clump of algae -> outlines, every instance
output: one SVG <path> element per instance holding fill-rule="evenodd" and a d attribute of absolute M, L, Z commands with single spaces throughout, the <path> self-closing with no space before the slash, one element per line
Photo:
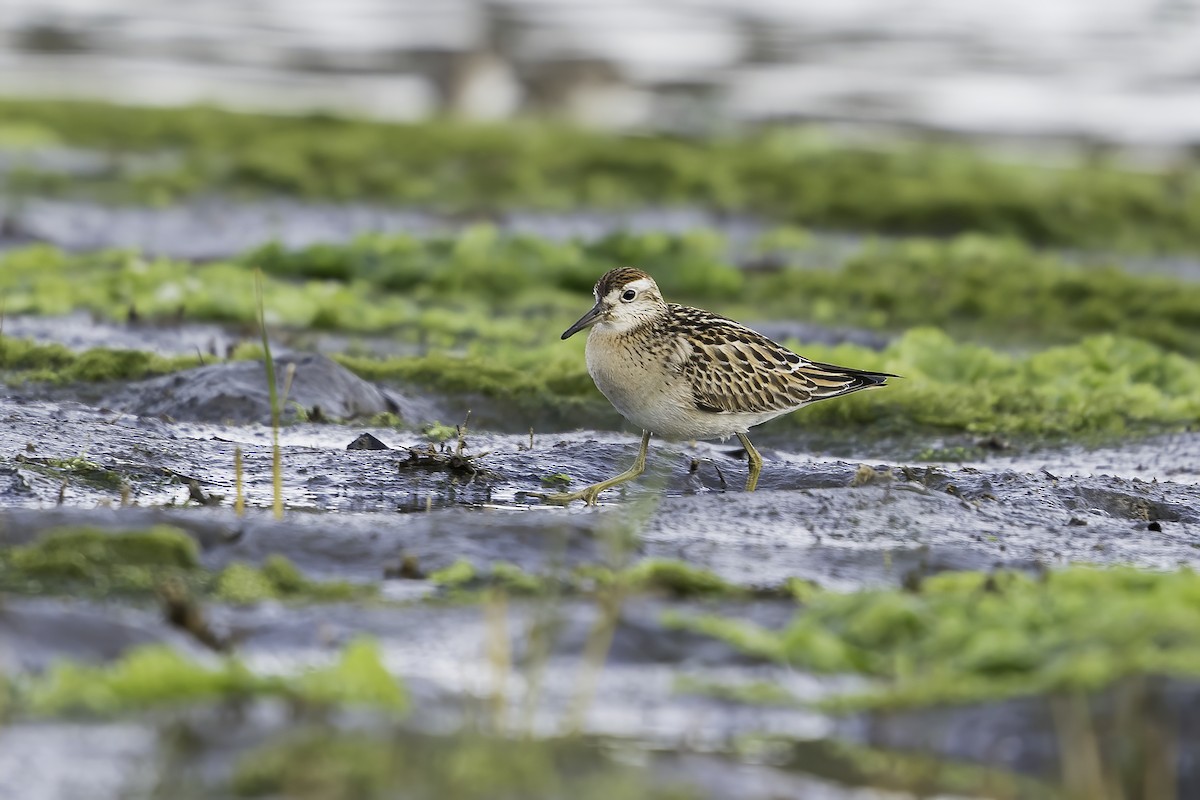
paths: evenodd
<path fill-rule="evenodd" d="M 1073 258 L 1037 251 L 1017 240 L 973 235 L 866 243 L 844 263 L 824 270 L 785 262 L 773 270 L 746 271 L 731 262 L 724 239 L 712 234 L 619 233 L 590 242 L 549 240 L 502 233 L 480 224 L 455 237 L 364 236 L 350 243 L 287 251 L 274 244 L 235 259 L 200 265 L 117 252 L 80 256 L 42 245 L 15 250 L 0 258 L 0 283 L 9 313 L 59 314 L 83 308 L 113 319 L 125 319 L 132 306 L 143 317 L 253 323 L 252 270 L 259 266 L 266 275 L 264 301 L 275 325 L 353 331 L 385 331 L 407 342 L 442 350 L 478 339 L 522 345 L 554 336 L 576 318 L 596 278 L 614 264 L 634 264 L 652 273 L 670 301 L 702 305 L 743 320 L 796 319 L 840 327 L 853 326 L 895 331 L 915 325 L 937 325 L 958 336 L 1022 344 L 1067 342 L 1089 334 L 1114 333 L 1138 337 L 1184 354 L 1200 355 L 1200 286 L 1183 278 L 1118 267 L 1111 258 Z M 95 365 L 96 372 L 154 370 L 159 362 L 144 364 Z M 74 363 L 61 347 L 57 353 L 39 350 L 39 357 Z M 14 350 L 9 360 L 18 365 L 21 354 Z"/>
<path fill-rule="evenodd" d="M 675 618 L 673 622 L 723 639 L 746 653 L 815 671 L 857 673 L 876 679 L 873 690 L 829 701 L 834 708 L 893 707 L 962 703 L 1049 692 L 1099 690 L 1127 677 L 1145 675 L 1200 676 L 1200 576 L 1190 570 L 1162 573 L 1125 568 L 1106 569 L 1078 566 L 1037 576 L 1016 573 L 945 573 L 924 581 L 918 591 L 872 590 L 852 593 L 808 592 L 803 606 L 790 624 L 776 631 L 721 617 Z M 1097 613 L 1097 600 L 1103 599 L 1103 613 Z"/>
<path fill-rule="evenodd" d="M 51 529 L 32 543 L 0 551 L 0 589 L 29 594 L 83 593 L 95 596 L 119 596 L 136 597 L 152 595 L 171 582 L 199 595 L 230 603 L 251 603 L 265 600 L 336 601 L 368 597 L 375 593 L 376 587 L 339 581 L 323 582 L 308 579 L 287 559 L 277 554 L 266 558 L 260 568 L 236 562 L 217 572 L 203 567 L 196 541 L 179 528 L 161 525 L 142 530 L 111 531 L 83 526 Z"/>
<path fill-rule="evenodd" d="M 59 344 L 43 344 L 0 336 L 0 371 L 7 372 L 18 380 L 56 384 L 129 380 L 136 380 L 198 366 L 201 360 L 195 356 L 168 358 L 142 351 L 98 348 L 76 353 Z"/>
<path fill-rule="evenodd" d="M 603 208 L 679 204 L 753 213 L 784 222 L 877 232 L 943 234 L 975 230 L 1046 244 L 1193 250 L 1200 237 L 1200 179 L 1192 161 L 1159 171 L 1133 170 L 1109 160 L 1091 158 L 1057 169 L 1017 164 L 953 142 L 913 142 L 868 146 L 839 142 L 818 128 L 788 126 L 708 139 L 648 135 L 632 138 L 528 121 L 481 126 L 446 120 L 407 124 L 317 116 L 295 118 L 228 112 L 210 108 L 151 109 L 78 102 L 7 100 L 0 102 L 0 114 L 17 141 L 52 141 L 119 154 L 169 152 L 177 156 L 152 170 L 127 168 L 117 161 L 110 172 L 90 180 L 25 170 L 9 189 L 27 192 L 90 192 L 95 196 L 162 204 L 194 193 L 281 194 L 298 197 L 393 202 L 458 212 L 510 208 Z M 314 260 L 309 272 L 337 277 L 337 269 Z"/>
<path fill-rule="evenodd" d="M 282 325 L 307 326 L 317 314 L 333 314 L 354 330 L 385 330 L 411 345 L 411 354 L 386 359 L 346 353 L 338 361 L 368 380 L 414 385 L 459 399 L 484 398 L 490 424 L 521 430 L 584 424 L 609 428 L 620 423 L 587 374 L 580 339 L 562 343 L 557 336 L 579 313 L 592 281 L 619 257 L 652 269 L 670 298 L 703 304 L 749 322 L 776 317 L 897 330 L 921 321 L 940 327 L 909 328 L 880 352 L 862 347 L 788 343 L 811 359 L 903 374 L 888 388 L 815 405 L 775 423 L 821 434 L 842 430 L 865 436 L 914 436 L 952 431 L 987 436 L 1092 440 L 1177 429 L 1199 419 L 1200 287 L 1178 278 L 1141 275 L 1036 253 L 1020 242 L 969 235 L 946 241 L 918 240 L 870 246 L 837 271 L 797 268 L 750 274 L 732 266 L 712 237 L 620 234 L 591 244 L 503 236 L 483 225 L 451 240 L 377 236 L 312 252 L 260 251 L 265 268 L 276 277 L 264 282 L 264 305 L 281 315 Z M 113 253 L 93 261 L 44 247 L 5 255 L 0 281 L 9 311 L 43 313 L 79 307 L 120 316 L 132 302 L 147 315 L 176 312 L 183 296 L 188 317 L 248 322 L 255 319 L 250 266 L 259 256 L 200 267 Z M 131 379 L 195 364 L 189 360 L 98 350 L 75 354 L 59 346 L 0 339 L 0 364 L 9 380 L 69 381 Z M 97 293 L 95 283 L 122 287 Z M 239 280 L 247 291 L 227 291 Z"/>
<path fill-rule="evenodd" d="M 645 559 L 627 568 L 618 570 L 598 565 L 582 565 L 562 575 L 539 575 L 526 572 L 516 565 L 506 562 L 494 562 L 488 572 L 479 571 L 469 560 L 461 559 L 430 574 L 429 579 L 454 596 L 469 596 L 462 593 L 484 588 L 498 588 L 519 595 L 542 595 L 564 591 L 587 593 L 597 588 L 621 584 L 627 591 L 663 594 L 681 598 L 714 597 L 745 597 L 748 591 L 725 581 L 710 571 L 672 559 Z"/>
<path fill-rule="evenodd" d="M 112 663 L 101 665 L 86 665 L 63 661 L 51 665 L 43 674 L 25 680 L 18 686 L 14 706 L 36 715 L 75 713 L 108 715 L 165 705 L 179 706 L 207 702 L 277 696 L 321 706 L 361 705 L 392 713 L 402 713 L 409 703 L 403 686 L 383 667 L 376 644 L 364 638 L 348 643 L 332 666 L 310 670 L 294 676 L 264 676 L 253 673 L 234 657 L 215 658 L 205 662 L 195 661 L 166 645 L 147 645 L 134 648 Z"/>
<path fill-rule="evenodd" d="M 402 796 L 478 800 L 503 797 L 542 800 L 569 796 L 578 800 L 604 800 L 615 797 L 655 800 L 689 800 L 702 796 L 685 782 L 654 779 L 645 768 L 613 757 L 597 743 L 584 739 L 516 740 L 470 734 L 442 737 L 405 733 L 386 738 L 360 733 L 340 733 L 326 730 L 307 730 L 244 756 L 231 779 L 234 795 L 241 797 L 287 797 L 301 800 L 342 800 Z"/>

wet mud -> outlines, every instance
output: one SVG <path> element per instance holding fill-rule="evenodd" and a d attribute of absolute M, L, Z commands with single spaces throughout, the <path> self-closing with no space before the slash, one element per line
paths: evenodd
<path fill-rule="evenodd" d="M 460 216 L 374 205 L 301 202 L 282 198 L 255 202 L 234 202 L 223 199 L 192 200 L 162 208 L 108 205 L 65 199 L 26 198 L 5 211 L 0 229 L 0 249 L 38 242 L 54 245 L 70 251 L 91 251 L 110 248 L 133 248 L 148 255 L 200 261 L 234 257 L 271 241 L 290 248 L 349 241 L 363 234 L 447 235 L 460 231 L 466 223 L 491 223 L 504 232 L 560 240 L 576 239 L 591 240 L 616 233 L 720 231 L 735 253 L 747 254 L 755 240 L 770 228 L 767 222 L 752 217 L 719 213 L 699 208 L 654 208 L 626 211 L 536 212 L 519 210 Z M 824 253 L 849 252 L 855 248 L 859 237 L 828 236 Z"/>
<path fill-rule="evenodd" d="M 583 727 L 590 736 L 652 744 L 658 777 L 729 770 L 738 740 L 767 732 L 788 742 L 839 742 L 898 749 L 1053 779 L 1061 767 L 1052 715 L 1042 699 L 927 712 L 832 717 L 805 705 L 860 686 L 859 679 L 819 677 L 749 659 L 722 643 L 664 624 L 669 614 L 721 613 L 770 627 L 784 624 L 796 607 L 781 592 L 792 578 L 839 590 L 910 585 L 943 570 L 1042 569 L 1078 562 L 1165 568 L 1200 563 L 1200 434 L 1183 434 L 1098 450 L 1062 449 L 960 465 L 905 463 L 865 448 L 853 459 L 814 457 L 773 437 L 757 493 L 742 492 L 747 466 L 730 444 L 653 442 L 648 473 L 633 485 L 606 493 L 599 508 L 548 506 L 535 493 L 597 481 L 624 468 L 636 452 L 635 436 L 612 432 L 476 433 L 435 443 L 418 431 L 433 401 L 409 401 L 405 430 L 346 423 L 297 423 L 281 429 L 284 520 L 272 519 L 271 433 L 257 388 L 261 364 L 237 361 L 134 384 L 101 403 L 0 399 L 0 543 L 26 545 L 48 530 L 78 524 L 125 532 L 167 523 L 192 535 L 209 570 L 283 554 L 309 578 L 375 586 L 378 598 L 366 603 L 206 605 L 207 624 L 255 670 L 280 673 L 325 662 L 335 648 L 365 633 L 379 641 L 388 668 L 404 678 L 415 700 L 409 730 L 449 730 L 475 721 L 498 680 L 486 647 L 496 623 L 478 603 L 427 602 L 439 589 L 430 576 L 465 561 L 482 576 L 501 563 L 565 592 L 550 603 L 515 598 L 505 606 L 508 646 L 517 665 L 533 659 L 534 633 L 550 614 L 553 631 L 536 691 L 516 675 L 504 696 L 513 715 L 536 692 L 527 723 L 540 734 L 553 735 L 578 700 L 582 654 L 601 612 L 595 600 L 574 594 L 566 577 L 589 567 L 619 568 L 651 559 L 668 559 L 713 572 L 743 595 L 693 600 L 654 592 L 625 603 Z M 157 607 L 11 595 L 0 610 L 0 669 L 11 675 L 35 672 L 64 657 L 89 662 L 109 662 L 139 643 L 162 642 L 204 658 L 206 644 L 167 622 Z M 793 751 L 806 768 L 739 762 L 740 777 L 706 783 L 713 798 L 733 779 L 739 796 L 857 797 L 868 779 L 850 769 L 828 776 Z M 331 372 L 311 386 L 292 385 L 293 398 L 348 417 L 397 408 L 397 393 L 333 376 L 340 368 L 322 359 Z M 802 704 L 747 705 L 680 688 L 689 681 L 699 685 L 774 684 L 802 700 Z M 29 722 L 5 730 L 27 741 L 86 742 L 103 726 Z M 192 721 L 198 751 L 225 775 L 233 757 L 212 721 Z M 141 756 L 163 753 L 155 722 L 123 728 L 121 741 Z M 235 455 L 242 453 L 246 516 L 235 514 Z M 246 736 L 264 742 L 292 723 L 278 718 Z M 350 447 L 364 433 L 385 449 Z M 959 736 L 965 726 L 988 734 Z"/>

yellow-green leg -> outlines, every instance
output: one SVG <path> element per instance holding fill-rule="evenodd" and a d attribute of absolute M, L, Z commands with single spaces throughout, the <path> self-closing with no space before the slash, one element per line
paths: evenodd
<path fill-rule="evenodd" d="M 751 442 L 746 434 L 738 432 L 737 436 L 747 455 L 749 466 L 749 471 L 745 491 L 750 492 L 755 490 L 762 467 L 763 461 L 761 456 Z"/>
<path fill-rule="evenodd" d="M 596 505 L 598 496 L 602 492 L 612 487 L 631 480 L 642 474 L 645 470 L 649 443 L 651 435 L 649 431 L 643 431 L 640 450 L 634 464 L 626 471 L 618 475 L 574 492 L 557 494 L 543 494 L 539 493 L 534 495 L 546 502 L 557 504 L 566 505 L 573 501 L 582 499 L 586 505 Z"/>

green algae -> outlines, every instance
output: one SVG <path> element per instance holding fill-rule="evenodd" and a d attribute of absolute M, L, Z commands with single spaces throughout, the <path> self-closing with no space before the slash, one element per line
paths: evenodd
<path fill-rule="evenodd" d="M 476 569 L 470 561 L 459 559 L 443 569 L 433 571 L 429 576 L 430 581 L 441 586 L 452 588 L 461 587 L 476 579 L 477 575 Z"/>
<path fill-rule="evenodd" d="M 18 460 L 26 464 L 43 466 L 55 474 L 67 476 L 104 489 L 120 490 L 127 485 L 125 478 L 118 471 L 107 468 L 82 456 L 65 459 L 53 458 L 38 460 L 19 455 Z"/>
<path fill-rule="evenodd" d="M 1105 262 L 1086 262 L 1035 251 L 1017 241 L 964 235 L 950 240 L 916 239 L 870 244 L 836 270 L 786 269 L 752 282 L 747 291 L 757 298 L 784 297 L 792 303 L 796 315 L 819 323 L 899 330 L 914 326 L 935 325 L 961 336 L 1019 343 L 1071 341 L 1091 334 L 1108 333 L 1139 338 L 1191 356 L 1200 355 L 1200 284 L 1161 274 L 1138 274 Z"/>
<path fill-rule="evenodd" d="M 199 193 L 260 194 L 423 205 L 449 211 L 480 211 L 512 207 L 575 208 L 686 204 L 753 213 L 796 224 L 905 233 L 975 231 L 1018 236 L 1032 242 L 1087 246 L 1194 250 L 1200 235 L 1200 176 L 1190 160 L 1157 172 L 1127 170 L 1117 163 L 1095 158 L 1055 169 L 1010 163 L 960 145 L 932 142 L 871 147 L 839 142 L 815 128 L 782 127 L 703 140 L 661 136 L 624 137 L 526 121 L 486 127 L 442 120 L 418 124 L 395 124 L 325 116 L 285 117 L 234 113 L 199 107 L 175 109 L 129 108 L 92 103 L 4 100 L 0 107 L 6 125 L 37 132 L 35 138 L 122 154 L 174 154 L 157 168 L 131 167 L 114 158 L 111 172 L 89 182 L 24 171 L 14 188 L 29 191 L 85 191 L 156 204 Z"/>
<path fill-rule="evenodd" d="M 218 578 L 214 591 L 215 597 L 229 603 L 243 605 L 274 599 L 278 596 L 278 590 L 274 583 L 260 570 L 243 563 L 233 563 L 222 571 Z"/>
<path fill-rule="evenodd" d="M 1200 418 L 1200 362 L 1172 353 L 1140 340 L 1108 335 L 1088 337 L 1080 342 L 1025 354 L 1012 354 L 977 345 L 960 343 L 936 329 L 916 329 L 905 334 L 879 354 L 851 347 L 826 348 L 806 347 L 801 351 L 816 360 L 882 369 L 905 376 L 882 389 L 815 405 L 787 418 L 787 424 L 800 428 L 853 426 L 884 433 L 935 429 L 1032 438 L 1074 438 L 1094 440 L 1194 425 Z"/>
<path fill-rule="evenodd" d="M 744 320 L 795 319 L 836 326 L 855 326 L 894 331 L 916 325 L 940 327 L 959 337 L 1025 345 L 1064 342 L 1100 332 L 1137 337 L 1188 355 L 1200 355 L 1200 284 L 1165 275 L 1137 274 L 1105 262 L 1081 261 L 1036 252 L 1017 241 L 976 236 L 868 244 L 837 269 L 786 266 L 770 271 L 746 272 L 729 263 L 723 240 L 711 234 L 617 234 L 592 242 L 549 241 L 528 236 L 502 236 L 487 225 L 469 228 L 459 237 L 366 236 L 347 244 L 286 251 L 273 244 L 232 261 L 199 265 L 114 252 L 76 256 L 43 246 L 20 249 L 0 256 L 0 286 L 8 313 L 58 314 L 81 309 L 122 321 L 133 307 L 143 319 L 183 319 L 256 324 L 253 268 L 265 271 L 264 300 L 271 326 L 385 333 L 432 355 L 477 343 L 518 348 L 551 341 L 580 314 L 596 278 L 616 263 L 636 264 L 653 274 L 669 300 L 706 306 Z M 79 364 L 69 351 L 44 347 L 27 356 L 10 342 L 0 354 L 0 367 L 11 369 L 78 370 L 80 380 L 153 374 L 161 362 L 139 363 L 140 355 L 111 351 L 105 359 L 126 358 L 125 364 Z M 308 267 L 314 251 L 338 269 Z"/>
<path fill-rule="evenodd" d="M 828 437 L 847 430 L 861 436 L 920 437 L 938 433 L 960 433 L 1025 441 L 1076 440 L 1096 443 L 1126 436 L 1185 429 L 1200 422 L 1200 362 L 1139 339 L 1110 335 L 1090 336 L 1077 343 L 1024 352 L 1012 352 L 964 342 L 936 329 L 913 329 L 880 351 L 849 345 L 833 347 L 791 341 L 787 344 L 813 360 L 892 372 L 902 376 L 884 388 L 814 405 L 771 425 Z M 362 377 L 375 382 L 416 387 L 471 403 L 491 426 L 513 431 L 587 425 L 605 428 L 620 426 L 619 417 L 593 386 L 578 342 L 556 343 L 529 347 L 473 345 L 465 355 L 443 353 L 382 359 L 340 355 L 334 359 Z M 970 458 L 976 451 L 952 450 L 941 454 L 918 444 L 916 451 L 931 459 Z M 107 484 L 119 477 L 104 470 L 87 474 Z M 68 472 L 81 465 L 61 464 Z M 33 373 L 16 373 L 28 380 Z"/>
<path fill-rule="evenodd" d="M 1081 797 L 1045 781 L 995 768 L 912 753 L 873 748 L 830 739 L 792 740 L 777 736 L 766 735 L 741 738 L 737 745 L 740 756 L 748 760 L 775 764 L 780 768 L 834 781 L 842 785 L 871 787 L 917 797 L 961 797 L 1022 798 L 1026 800 L 1061 800 L 1065 797 Z"/>
<path fill-rule="evenodd" d="M 588 244 L 500 236 L 485 225 L 456 238 L 366 237 L 350 245 L 320 248 L 319 269 L 308 265 L 312 252 L 261 251 L 243 261 L 199 266 L 116 253 L 76 257 L 37 247 L 3 256 L 0 285 L 10 312 L 46 313 L 82 307 L 120 317 L 132 303 L 147 316 L 182 313 L 188 318 L 249 322 L 255 319 L 250 263 L 261 260 L 276 276 L 263 282 L 268 323 L 299 329 L 311 323 L 313 315 L 333 311 L 360 332 L 385 330 L 412 353 L 384 359 L 350 351 L 336 359 L 367 380 L 419 387 L 471 404 L 488 424 L 514 430 L 621 424 L 586 372 L 582 336 L 562 343 L 557 335 L 580 314 L 595 276 L 620 259 L 651 266 L 671 298 L 706 305 L 747 321 L 774 317 L 895 329 L 923 321 L 941 327 L 909 329 L 883 350 L 787 343 L 812 359 L 905 375 L 886 389 L 819 404 L 773 424 L 821 435 L 851 429 L 862 434 L 907 437 L 938 432 L 1095 441 L 1186 427 L 1200 420 L 1197 396 L 1200 335 L 1200 285 L 1162 276 L 1144 276 L 1038 254 L 1015 242 L 970 236 L 944 241 L 910 241 L 869 247 L 836 271 L 788 267 L 774 272 L 743 272 L 727 264 L 718 241 L 704 235 L 624 234 Z M 71 352 L 62 347 L 0 339 L 0 362 L 10 380 L 72 381 L 130 379 L 194 365 L 195 358 L 167 359 L 129 351 Z M 233 356 L 252 357 L 262 349 L 243 345 Z M 952 451 L 925 455 L 942 459 L 973 455 Z"/>
<path fill-rule="evenodd" d="M 822 592 L 811 595 L 790 625 L 772 631 L 733 619 L 710 616 L 687 619 L 672 617 L 671 622 L 721 639 L 747 654 L 819 672 L 854 673 L 874 678 L 873 688 L 824 702 L 829 708 L 844 710 L 957 704 L 1044 693 L 1098 691 L 1135 675 L 1200 677 L 1200 576 L 1188 570 L 1160 574 L 1125 568 L 1074 567 L 1037 576 L 1013 573 L 945 573 L 924 581 L 918 591 L 872 590 L 846 594 Z M 1095 612 L 1102 600 L 1104 613 Z"/>
<path fill-rule="evenodd" d="M 0 672 L 0 723 L 5 722 L 14 706 L 14 698 L 15 690 L 11 682 L 7 676 Z"/>
<path fill-rule="evenodd" d="M 115 252 L 74 257 L 44 246 L 15 250 L 0 257 L 0 286 L 8 313 L 58 314 L 81 309 L 122 321 L 133 306 L 141 317 L 254 324 L 253 267 L 265 269 L 264 300 L 271 326 L 383 333 L 434 354 L 478 342 L 518 348 L 551 341 L 580 314 L 596 278 L 616 263 L 635 264 L 653 273 L 669 300 L 706 306 L 744 320 L 795 319 L 836 326 L 849 325 L 894 331 L 917 325 L 940 327 L 959 337 L 1025 345 L 1064 342 L 1099 333 L 1115 333 L 1143 339 L 1185 354 L 1200 356 L 1200 285 L 1171 276 L 1133 273 L 1105 262 L 1085 262 L 1039 253 L 1015 241 L 967 235 L 949 240 L 908 240 L 868 245 L 834 270 L 788 265 L 772 271 L 745 272 L 729 263 L 722 240 L 709 234 L 618 234 L 593 242 L 555 242 L 527 236 L 500 236 L 489 226 L 478 226 L 457 237 L 366 236 L 346 245 L 319 245 L 323 260 L 337 259 L 339 280 L 315 279 L 304 266 L 313 248 L 288 253 L 272 245 L 234 261 L 198 265 Z M 9 342 L 0 353 L 0 368 L 78 371 L 80 380 L 153 374 L 161 362 L 139 363 L 143 355 L 113 350 L 105 359 L 128 359 L 121 364 L 79 364 L 69 350 Z"/>
<path fill-rule="evenodd" d="M 376 594 L 376 587 L 337 581 L 323 582 L 306 579 L 289 560 L 279 555 L 269 556 L 259 568 L 236 561 L 218 572 L 203 567 L 196 541 L 178 528 L 161 524 L 141 531 L 110 531 L 87 527 L 70 527 L 49 530 L 32 543 L 0 550 L 0 590 L 26 594 L 79 594 L 139 598 L 154 597 L 167 583 L 176 583 L 197 595 L 237 604 L 276 600 L 306 602 L 333 602 L 367 598 Z"/>
<path fill-rule="evenodd" d="M 555 593 L 560 590 L 561 579 L 553 576 L 545 576 L 526 572 L 516 564 L 501 561 L 493 562 L 486 572 L 479 571 L 469 560 L 459 559 L 448 566 L 429 575 L 429 580 L 440 587 L 448 598 L 459 600 L 474 600 L 480 597 L 480 590 L 495 589 L 516 595 L 533 597 Z"/>
<path fill-rule="evenodd" d="M 626 591 L 669 595 L 678 598 L 721 597 L 746 597 L 749 592 L 725 581 L 710 571 L 671 559 L 645 559 L 625 569 L 615 570 L 609 567 L 590 564 L 582 565 L 559 575 L 541 575 L 527 572 L 510 562 L 493 562 L 485 573 L 468 560 L 460 559 L 450 565 L 429 575 L 429 579 L 455 597 L 473 597 L 462 592 L 485 588 L 497 588 L 516 595 L 535 596 L 566 592 L 592 594 L 599 588 L 619 585 Z"/>
<path fill-rule="evenodd" d="M 241 759 L 230 782 L 233 794 L 239 797 L 286 797 L 298 800 L 366 800 L 399 796 L 448 800 L 480 800 L 495 798 L 604 800 L 615 797 L 654 800 L 684 800 L 700 796 L 685 784 L 655 780 L 645 767 L 612 755 L 609 747 L 584 739 L 517 740 L 466 733 L 449 738 L 406 733 L 381 736 L 363 733 L 310 729 L 256 749 Z"/>
<path fill-rule="evenodd" d="M 194 540 L 178 529 L 165 526 L 156 526 L 145 530 L 111 533 L 100 529 L 85 527 L 55 529 L 40 536 L 37 542 L 0 551 L 0 588 L 18 593 L 41 594 L 81 590 L 98 595 L 151 593 L 164 581 L 179 579 L 193 585 L 203 573 L 199 560 L 199 549 Z"/>
<path fill-rule="evenodd" d="M 684 562 L 665 559 L 645 559 L 632 566 L 621 576 L 633 588 L 645 591 L 659 592 L 680 598 L 708 596 L 734 596 L 743 594 L 742 590 L 730 584 L 708 570 L 692 566 Z"/>
<path fill-rule="evenodd" d="M 792 694 L 778 685 L 767 681 L 750 681 L 734 684 L 703 679 L 690 675 L 683 675 L 676 678 L 673 689 L 678 693 L 705 696 L 750 705 L 777 706 L 795 706 L 799 703 Z"/>
<path fill-rule="evenodd" d="M 168 358 L 144 351 L 97 348 L 78 353 L 58 344 L 46 344 L 0 336 L 0 372 L 10 383 L 31 382 L 64 385 L 74 383 L 85 383 L 138 380 L 201 365 L 202 361 L 196 356 Z"/>
<path fill-rule="evenodd" d="M 119 659 L 109 664 L 91 665 L 62 661 L 52 664 L 43 674 L 24 679 L 17 690 L 16 707 L 33 715 L 85 714 L 107 716 L 166 705 L 178 706 L 276 696 L 316 706 L 357 705 L 395 714 L 405 712 L 408 702 L 404 687 L 383 667 L 377 647 L 371 640 L 359 639 L 349 643 L 332 665 L 287 676 L 257 676 L 233 656 L 196 661 L 165 645 L 145 645 L 130 649 Z"/>
<path fill-rule="evenodd" d="M 775 422 L 773 426 L 822 433 L 851 430 L 870 436 L 915 436 L 941 431 L 1033 439 L 1078 439 L 1090 441 L 1183 428 L 1200 422 L 1200 362 L 1137 339 L 1108 335 L 1090 336 L 1075 344 L 1015 353 L 959 341 L 936 329 L 913 329 L 880 351 L 852 345 L 832 346 L 787 342 L 810 359 L 902 374 L 884 388 L 814 405 Z M 338 361 L 370 380 L 420 386 L 447 395 L 484 396 L 499 409 L 488 413 L 488 419 L 512 418 L 511 431 L 525 430 L 530 422 L 611 425 L 617 418 L 591 383 L 582 353 L 569 342 L 519 350 L 495 349 L 457 357 L 445 354 L 382 360 L 343 358 Z"/>

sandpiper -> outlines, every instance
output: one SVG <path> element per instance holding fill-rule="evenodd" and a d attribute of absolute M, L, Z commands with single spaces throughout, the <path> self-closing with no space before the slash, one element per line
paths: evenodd
<path fill-rule="evenodd" d="M 595 305 L 561 335 L 562 340 L 590 327 L 586 348 L 587 368 L 597 387 L 624 417 L 643 429 L 640 450 L 633 467 L 614 477 L 571 493 L 540 495 L 546 501 L 565 504 L 577 499 L 593 506 L 602 491 L 633 479 L 644 471 L 651 434 L 680 440 L 738 437 L 750 463 L 745 491 L 755 490 L 763 460 L 747 436 L 747 429 L 812 403 L 884 384 L 891 374 L 858 370 L 811 361 L 736 322 L 707 311 L 665 302 L 655 281 L 642 270 L 619 267 L 604 274 L 594 287 Z"/>

